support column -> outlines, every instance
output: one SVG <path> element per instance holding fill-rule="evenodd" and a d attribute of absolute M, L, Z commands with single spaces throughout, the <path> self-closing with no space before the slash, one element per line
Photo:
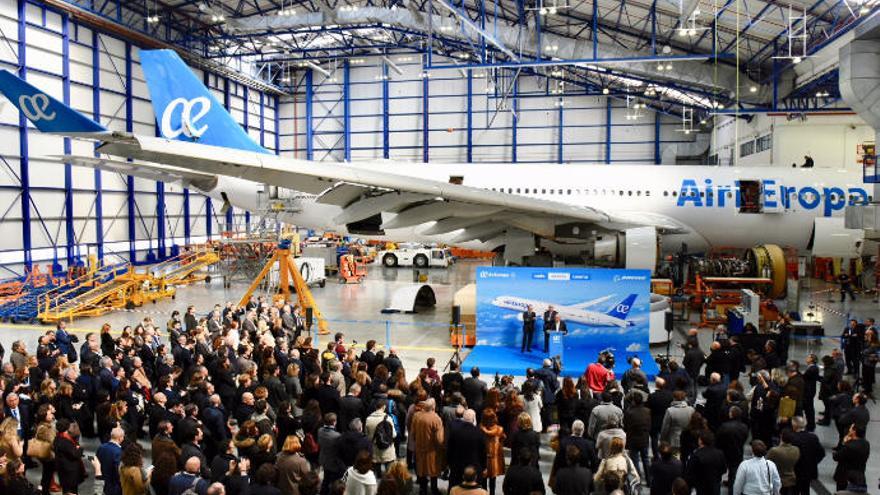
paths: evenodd
<path fill-rule="evenodd" d="M 661 152 L 661 116 L 660 112 L 655 112 L 654 127 L 654 160 L 657 165 L 661 164 L 662 159 Z"/>
<path fill-rule="evenodd" d="M 210 197 L 206 197 L 205 200 L 206 222 L 206 236 L 208 240 L 211 240 L 213 231 L 213 211 L 212 200 Z"/>
<path fill-rule="evenodd" d="M 390 90 L 388 65 L 383 62 L 382 69 L 382 134 L 383 138 L 382 142 L 383 156 L 384 159 L 390 159 Z"/>
<path fill-rule="evenodd" d="M 222 206 L 226 208 L 225 215 L 225 230 L 230 233 L 233 230 L 234 216 L 234 211 L 233 206 L 226 204 Z M 231 109 L 230 85 L 230 80 L 224 76 L 223 95 L 223 105 L 229 113 Z M 246 102 L 245 100 L 244 123 L 245 132 L 247 132 L 247 111 Z"/>
<path fill-rule="evenodd" d="M 66 240 L 65 247 L 67 268 L 71 267 L 75 260 L 75 253 L 76 237 L 74 223 L 73 190 L 72 167 L 70 163 L 64 163 L 65 212 L 65 234 Z M 62 14 L 62 71 L 63 101 L 66 105 L 70 105 L 70 49 L 69 18 L 67 14 Z M 64 154 L 69 155 L 72 151 L 71 138 L 63 138 L 63 144 Z"/>
<path fill-rule="evenodd" d="M 306 137 L 306 160 L 314 160 L 313 135 L 313 72 L 310 68 L 306 73 L 306 112 L 305 121 Z"/>
<path fill-rule="evenodd" d="M 428 163 L 430 158 L 429 125 L 429 78 L 426 73 L 422 83 L 423 88 L 422 103 L 422 123 L 423 145 L 423 162 Z"/>
<path fill-rule="evenodd" d="M 129 246 L 129 260 L 132 264 L 136 263 L 136 240 L 137 236 L 136 227 L 136 203 L 134 183 L 134 177 L 129 175 L 126 180 L 127 194 Z M 128 42 L 125 43 L 125 122 L 126 132 L 133 133 L 133 101 L 131 44 Z"/>
<path fill-rule="evenodd" d="M 467 111 L 466 118 L 466 159 L 467 163 L 473 163 L 473 71 L 469 70 L 467 73 L 467 98 L 466 107 Z"/>
<path fill-rule="evenodd" d="M 190 206 L 190 192 L 188 188 L 183 188 L 183 204 L 184 236 L 184 242 L 187 246 L 191 244 L 191 229 Z"/>
<path fill-rule="evenodd" d="M 558 129 L 557 152 L 557 163 L 560 164 L 564 163 L 564 150 L 563 146 L 564 140 L 564 100 L 561 96 L 557 101 L 558 113 Z"/>
<path fill-rule="evenodd" d="M 351 121 L 350 98 L 351 98 L 350 65 L 349 61 L 345 60 L 343 67 L 343 88 L 342 92 L 343 106 L 343 156 L 345 162 L 351 162 Z"/>
<path fill-rule="evenodd" d="M 102 171 L 96 168 L 93 174 L 94 178 L 95 196 L 94 218 L 95 222 L 96 255 L 99 262 L 103 261 L 104 255 L 103 228 L 103 207 L 102 184 Z M 92 30 L 92 57 L 93 93 L 92 103 L 93 117 L 96 122 L 101 122 L 100 87 L 100 61 L 99 36 L 97 32 Z M 96 150 L 95 157 L 99 156 Z"/>
<path fill-rule="evenodd" d="M 274 136 L 275 154 L 280 156 L 280 119 L 279 115 L 280 105 L 280 97 L 276 95 L 274 98 L 274 110 L 273 114 L 274 130 Z M 294 105 L 296 104 L 294 100 Z"/>
<path fill-rule="evenodd" d="M 512 105 L 514 109 L 512 119 L 512 143 L 511 160 L 514 164 L 518 162 L 518 130 L 519 110 L 518 87 L 518 78 L 516 78 L 513 83 L 512 98 L 513 98 Z"/>
<path fill-rule="evenodd" d="M 612 98 L 606 96 L 606 110 L 605 143 L 605 163 L 608 164 L 612 163 L 611 157 L 612 131 Z"/>
<path fill-rule="evenodd" d="M 167 258 L 166 243 L 166 204 L 164 183 L 160 181 L 156 181 L 156 210 L 157 240 L 157 254 L 158 260 L 163 260 Z"/>
<path fill-rule="evenodd" d="M 30 270 L 32 266 L 31 207 L 29 172 L 29 155 L 28 122 L 23 112 L 19 112 L 19 174 L 21 190 L 20 198 L 22 219 L 22 236 L 23 262 L 25 269 Z M 26 0 L 18 0 L 18 75 L 23 79 L 27 79 L 26 46 Z"/>

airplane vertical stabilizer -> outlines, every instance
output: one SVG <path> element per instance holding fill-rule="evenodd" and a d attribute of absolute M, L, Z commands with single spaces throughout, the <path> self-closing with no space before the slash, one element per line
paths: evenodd
<path fill-rule="evenodd" d="M 151 97 L 155 117 L 162 137 L 236 149 L 264 153 L 270 153 L 253 140 L 173 50 L 143 50 L 140 54 L 141 63 Z"/>
<path fill-rule="evenodd" d="M 614 306 L 611 311 L 606 314 L 611 317 L 621 319 L 625 319 L 630 311 L 637 297 L 637 294 L 631 294 Z"/>

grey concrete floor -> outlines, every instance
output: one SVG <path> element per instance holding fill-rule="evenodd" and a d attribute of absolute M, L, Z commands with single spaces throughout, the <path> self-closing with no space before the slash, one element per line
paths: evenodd
<path fill-rule="evenodd" d="M 459 288 L 474 281 L 475 267 L 483 262 L 462 261 L 448 269 L 428 269 L 428 282 L 436 291 L 437 307 L 414 314 L 382 314 L 381 310 L 387 305 L 394 290 L 412 284 L 412 270 L 407 268 L 386 268 L 379 265 L 370 265 L 368 278 L 359 285 L 343 285 L 330 278 L 325 288 L 313 288 L 318 307 L 331 322 L 331 330 L 345 332 L 348 342 L 374 339 L 384 344 L 389 331 L 391 345 L 397 349 L 410 376 L 414 376 L 428 357 L 435 357 L 441 368 L 450 358 L 455 350 L 449 345 L 448 328 L 453 295 Z M 77 332 L 97 331 L 103 323 L 108 322 L 117 330 L 128 324 L 133 324 L 149 313 L 162 325 L 173 309 L 182 310 L 191 303 L 201 310 L 207 310 L 216 303 L 239 299 L 246 289 L 246 283 L 236 283 L 226 290 L 215 276 L 215 281 L 181 288 L 175 300 L 160 301 L 129 312 L 119 312 L 93 318 L 81 319 L 68 326 Z M 821 292 L 831 287 L 821 282 L 809 281 L 802 284 L 797 306 L 803 313 L 812 312 L 813 317 L 804 317 L 824 323 L 827 336 L 839 336 L 848 313 L 860 319 L 880 314 L 880 305 L 867 296 L 841 305 L 836 292 Z M 835 466 L 829 452 L 837 440 L 837 432 L 831 427 L 818 427 L 816 432 L 829 454 L 820 466 L 820 486 L 814 486 L 818 493 L 835 492 L 831 476 Z M 23 339 L 32 350 L 38 334 L 48 328 L 37 325 L 18 325 L 2 323 L 0 327 L 0 341 L 8 352 L 14 340 Z M 799 340 L 792 343 L 791 357 L 802 361 L 806 354 L 813 352 L 821 356 L 837 346 L 836 340 L 824 339 L 819 346 Z M 869 407 L 873 418 L 867 439 L 875 446 L 880 446 L 880 407 L 872 403 Z M 677 323 L 670 348 L 672 355 L 681 355 L 680 346 L 691 323 Z M 868 465 L 869 493 L 875 493 L 880 475 L 880 462 L 875 457 Z M 542 472 L 548 475 L 553 453 L 545 443 L 542 452 Z M 711 340 L 711 330 L 701 330 L 700 338 L 706 350 Z M 93 493 L 93 485 L 90 481 L 82 486 L 82 493 Z M 666 346 L 652 347 L 655 354 L 666 352 Z M 87 452 L 94 452 L 96 444 L 86 441 Z M 33 469 L 30 474 L 38 481 L 39 469 Z M 822 404 L 817 402 L 817 411 L 823 410 Z"/>

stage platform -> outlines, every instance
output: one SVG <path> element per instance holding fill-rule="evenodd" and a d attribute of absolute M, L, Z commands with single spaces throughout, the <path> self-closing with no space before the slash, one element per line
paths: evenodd
<path fill-rule="evenodd" d="M 496 372 L 502 375 L 525 376 L 526 368 L 541 368 L 544 357 L 549 357 L 544 354 L 542 348 L 536 346 L 531 353 L 521 353 L 519 347 L 479 345 L 472 349 L 463 362 L 463 373 L 467 374 L 471 367 L 476 366 L 480 368 L 483 379 L 488 382 Z M 579 344 L 576 348 L 566 347 L 563 360 L 563 370 L 562 375 L 576 378 L 582 375 L 589 364 L 595 360 L 598 354 L 605 347 L 587 348 Z M 629 367 L 626 361 L 627 353 L 615 352 L 615 375 L 619 380 Z M 651 358 L 646 358 L 645 353 L 639 353 L 642 360 L 642 368 L 651 380 L 659 371 L 657 363 Z"/>

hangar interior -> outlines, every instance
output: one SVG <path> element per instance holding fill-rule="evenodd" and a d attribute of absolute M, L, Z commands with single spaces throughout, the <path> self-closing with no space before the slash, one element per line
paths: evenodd
<path fill-rule="evenodd" d="M 0 0 L 0 66 L 113 131 L 161 137 L 141 61 L 141 50 L 174 49 L 253 140 L 273 155 L 306 161 L 359 163 L 392 171 L 402 163 L 533 165 L 605 165 L 623 195 L 634 179 L 623 165 L 703 166 L 715 169 L 750 167 L 767 169 L 766 178 L 808 165 L 818 171 L 847 170 L 870 203 L 877 195 L 876 148 L 880 23 L 876 0 L 311 0 Z M 148 314 L 158 319 L 191 303 L 207 310 L 214 304 L 241 299 L 263 259 L 261 251 L 245 268 L 245 247 L 237 247 L 238 236 L 283 231 L 275 204 L 286 199 L 295 214 L 298 198 L 285 196 L 276 183 L 253 186 L 254 209 L 237 206 L 237 197 L 211 197 L 181 183 L 74 165 L 62 155 L 102 156 L 94 142 L 40 132 L 5 98 L 0 104 L 0 278 L 19 288 L 36 271 L 83 274 L 98 266 L 113 267 L 111 277 L 142 266 L 178 260 L 213 241 L 229 250 L 232 261 L 211 261 L 206 284 L 181 283 L 175 298 L 117 300 L 113 314 L 86 315 L 69 326 L 92 332 L 108 321 L 116 330 Z M 428 356 L 444 362 L 468 350 L 450 344 L 449 325 L 459 293 L 475 280 L 475 268 L 491 264 L 492 245 L 485 256 L 441 268 L 385 266 L 381 256 L 367 268 L 351 260 L 351 283 L 340 283 L 329 265 L 344 263 L 335 254 L 327 259 L 327 286 L 311 290 L 329 325 L 355 341 L 377 339 L 400 350 L 413 375 Z M 856 253 L 818 258 L 785 250 L 789 287 L 770 298 L 836 337 L 848 317 L 874 317 L 878 266 L 876 238 L 880 218 L 842 189 L 838 198 L 819 188 L 814 206 L 847 218 L 847 230 L 866 230 Z M 703 349 L 714 339 L 712 328 L 736 302 L 688 314 L 652 353 L 681 358 L 686 332 L 699 321 Z M 401 289 L 425 282 L 433 287 L 435 307 L 390 316 L 381 312 Z M 15 339 L 33 340 L 47 328 L 37 315 L 0 318 L 0 341 L 8 350 Z M 835 282 L 842 271 L 858 279 L 859 299 L 838 304 Z M 794 341 L 792 355 L 824 354 L 839 346 L 832 339 Z M 334 250 L 342 240 L 305 227 L 296 238 Z M 834 491 L 831 456 L 821 463 L 816 493 Z M 739 273 L 746 278 L 786 278 L 785 273 L 769 276 L 757 267 Z M 741 265 L 732 260 L 707 276 L 728 276 Z M 741 233 L 762 246 L 760 222 Z M 869 487 L 874 487 L 880 472 L 875 464 L 868 466 Z M 818 233 L 811 224 L 802 234 L 812 247 Z M 836 431 L 820 434 L 826 447 L 835 444 Z M 719 289 L 691 284 L 699 297 Z M 541 174 L 528 178 L 541 188 Z M 880 442 L 876 428 L 868 440 Z"/>

